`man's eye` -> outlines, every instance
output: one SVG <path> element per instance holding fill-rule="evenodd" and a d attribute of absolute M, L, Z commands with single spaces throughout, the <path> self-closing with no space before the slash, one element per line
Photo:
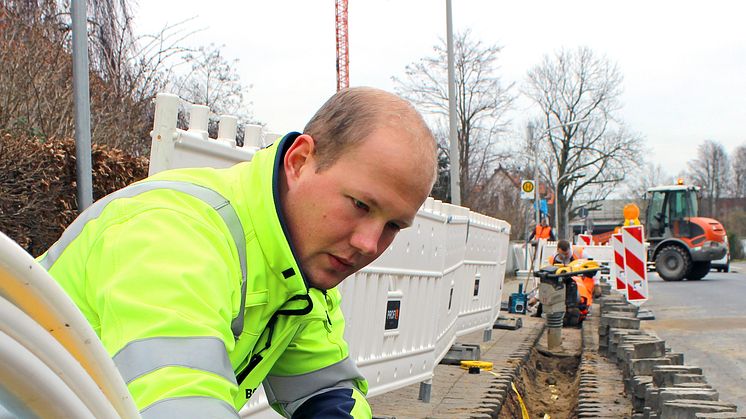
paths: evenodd
<path fill-rule="evenodd" d="M 396 232 L 400 231 L 403 228 L 397 224 L 393 222 L 390 222 L 387 224 L 390 229 Z"/>
<path fill-rule="evenodd" d="M 352 200 L 355 207 L 366 211 L 369 209 L 368 205 L 367 205 L 363 202 L 353 198 Z"/>

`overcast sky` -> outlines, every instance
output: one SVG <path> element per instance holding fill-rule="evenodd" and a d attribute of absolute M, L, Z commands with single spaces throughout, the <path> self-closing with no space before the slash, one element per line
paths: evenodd
<path fill-rule="evenodd" d="M 624 77 L 621 118 L 645 138 L 649 161 L 660 162 L 671 176 L 686 168 L 686 162 L 696 156 L 696 146 L 708 138 L 722 143 L 729 152 L 746 142 L 746 31 L 743 24 L 746 13 L 746 2 L 735 0 L 685 1 L 679 0 L 639 1 L 543 1 L 453 0 L 454 31 L 470 28 L 475 39 L 502 46 L 500 74 L 505 82 L 523 83 L 528 70 L 539 63 L 544 55 L 583 45 L 617 63 Z M 198 17 L 189 24 L 203 30 L 188 41 L 191 46 L 219 43 L 227 56 L 240 59 L 238 71 L 245 86 L 253 86 L 248 93 L 254 115 L 276 133 L 302 129 L 306 121 L 336 89 L 334 0 L 195 1 L 191 0 L 141 0 L 135 11 L 138 32 L 149 33 L 190 17 Z M 393 90 L 392 76 L 402 76 L 406 65 L 432 53 L 432 48 L 445 33 L 445 0 L 349 0 L 350 85 L 364 85 Z M 516 132 L 521 134 L 530 110 L 520 108 L 513 117 Z"/>

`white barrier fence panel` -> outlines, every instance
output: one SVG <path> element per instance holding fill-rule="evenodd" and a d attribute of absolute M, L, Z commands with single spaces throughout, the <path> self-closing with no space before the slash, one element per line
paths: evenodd
<path fill-rule="evenodd" d="M 473 212 L 468 209 L 428 199 L 418 213 L 413 226 L 401 231 L 390 247 L 373 263 L 342 283 L 339 288 L 343 296 L 342 308 L 347 322 L 345 337 L 350 345 L 350 354 L 370 383 L 369 395 L 373 396 L 432 378 L 435 366 L 445 355 L 458 336 L 482 329 L 490 329 L 498 316 L 509 245 L 510 224 Z M 176 112 L 170 109 L 179 105 L 178 96 L 158 94 L 149 173 L 173 168 L 203 166 L 224 167 L 252 158 L 257 147 L 237 147 L 225 138 L 208 139 L 202 124 L 185 131 L 176 128 L 175 123 L 165 118 L 175 118 Z M 275 417 L 261 390 L 241 412 L 243 416 Z"/>

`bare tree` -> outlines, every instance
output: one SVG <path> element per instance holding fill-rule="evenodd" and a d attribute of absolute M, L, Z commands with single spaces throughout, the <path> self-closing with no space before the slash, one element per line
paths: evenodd
<path fill-rule="evenodd" d="M 28 134 L 42 138 L 70 137 L 74 134 L 72 86 L 70 3 L 51 0 L 37 0 L 15 1 L 0 1 L 0 77 L 0 131 Z M 152 126 L 152 98 L 164 85 L 167 75 L 165 59 L 181 49 L 176 44 L 183 39 L 183 30 L 169 26 L 156 36 L 134 39 L 131 29 L 132 20 L 127 2 L 122 0 L 100 0 L 90 3 L 88 18 L 88 34 L 90 42 L 91 71 L 90 80 L 92 139 L 94 143 L 111 145 L 136 155 L 146 154 L 150 144 L 148 132 Z"/>
<path fill-rule="evenodd" d="M 732 166 L 734 193 L 734 198 L 742 198 L 746 197 L 746 143 L 737 147 L 733 153 Z"/>
<path fill-rule="evenodd" d="M 572 205 L 576 199 L 583 199 L 589 209 L 595 209 L 597 203 L 605 198 L 633 167 L 629 163 L 640 159 L 642 138 L 630 131 L 616 115 L 621 106 L 619 102 L 623 78 L 617 66 L 604 57 L 599 57 L 587 47 L 580 47 L 574 50 L 561 50 L 553 56 L 545 56 L 542 63 L 528 71 L 528 80 L 524 94 L 538 105 L 542 115 L 541 124 L 546 134 L 536 139 L 540 175 L 551 187 L 559 190 L 554 204 L 559 206 L 558 232 L 561 236 L 568 237 L 567 220 L 579 210 Z"/>
<path fill-rule="evenodd" d="M 494 45 L 488 46 L 477 40 L 472 40 L 469 30 L 454 35 L 454 52 L 456 92 L 461 193 L 463 205 L 478 209 L 485 203 L 480 198 L 484 188 L 494 171 L 499 154 L 496 146 L 500 135 L 507 130 L 509 122 L 505 113 L 511 108 L 514 98 L 511 93 L 512 84 L 505 86 L 497 74 L 497 62 L 501 47 Z M 442 154 L 450 161 L 448 150 L 448 114 L 447 51 L 445 41 L 441 40 L 439 45 L 434 46 L 434 56 L 426 57 L 406 66 L 404 78 L 393 77 L 397 92 L 415 104 L 421 111 L 433 115 L 437 120 L 435 132 L 441 146 Z"/>
<path fill-rule="evenodd" d="M 673 177 L 665 171 L 660 163 L 647 162 L 642 165 L 640 175 L 631 177 L 625 180 L 625 198 L 632 200 L 642 208 L 642 199 L 649 188 L 661 185 L 673 184 Z"/>
<path fill-rule="evenodd" d="M 230 60 L 222 52 L 219 46 L 212 44 L 206 47 L 201 47 L 194 51 L 189 52 L 183 56 L 184 63 L 189 64 L 189 70 L 184 74 L 173 77 L 174 81 L 169 88 L 188 102 L 209 106 L 211 112 L 208 121 L 208 132 L 211 137 L 216 137 L 218 130 L 219 114 L 228 114 L 236 116 L 239 120 L 238 124 L 237 143 L 242 146 L 244 137 L 244 129 L 246 124 L 260 124 L 253 117 L 250 107 L 250 102 L 244 102 L 244 93 L 249 88 L 245 88 L 236 69 L 237 59 Z M 180 125 L 186 125 L 188 109 L 181 109 L 179 113 Z"/>
<path fill-rule="evenodd" d="M 697 158 L 687 163 L 691 177 L 694 181 L 701 189 L 702 198 L 706 203 L 707 216 L 715 216 L 717 207 L 717 200 L 725 195 L 729 174 L 730 165 L 729 162 L 729 157 L 724 147 L 721 143 L 711 140 L 707 140 L 698 146 L 697 151 Z"/>
<path fill-rule="evenodd" d="M 241 114 L 244 109 L 243 92 L 244 88 L 236 69 L 237 59 L 230 60 L 221 52 L 221 47 L 214 44 L 204 47 L 200 47 L 195 51 L 191 51 L 184 55 L 183 60 L 190 68 L 187 73 L 177 78 L 172 87 L 179 96 L 190 102 L 206 105 L 216 113 L 226 113 L 236 115 Z"/>

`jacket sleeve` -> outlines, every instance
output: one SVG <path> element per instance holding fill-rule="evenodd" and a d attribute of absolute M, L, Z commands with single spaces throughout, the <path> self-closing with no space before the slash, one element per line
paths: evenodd
<path fill-rule="evenodd" d="M 372 417 L 371 409 L 365 397 L 367 390 L 367 382 L 349 356 L 347 343 L 343 340 L 344 320 L 339 304 L 339 293 L 335 290 L 330 290 L 326 296 L 328 315 L 306 322 L 299 330 L 281 357 L 274 365 L 264 384 L 268 399 L 275 410 L 287 417 L 298 418 L 363 418 L 368 419 Z"/>
<path fill-rule="evenodd" d="M 121 373 L 143 418 L 238 418 L 232 400 L 238 389 L 228 354 L 234 344 L 230 323 L 240 304 L 240 293 L 236 291 L 236 280 L 240 284 L 241 274 L 233 255 L 234 249 L 219 223 L 204 219 L 197 219 L 169 210 L 152 210 L 108 228 L 106 233 L 98 238 L 86 266 L 87 300 L 99 315 L 100 324 L 94 326 Z"/>

